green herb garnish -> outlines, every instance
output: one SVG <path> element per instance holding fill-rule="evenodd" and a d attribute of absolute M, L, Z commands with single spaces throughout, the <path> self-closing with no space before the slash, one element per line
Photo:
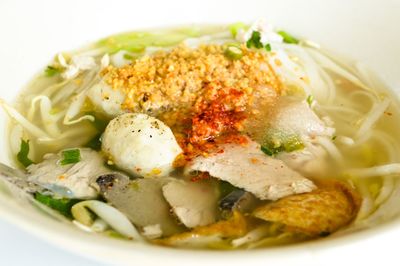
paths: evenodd
<path fill-rule="evenodd" d="M 275 133 L 268 137 L 266 141 L 261 145 L 261 150 L 266 154 L 269 156 L 273 156 L 281 152 L 290 152 L 302 149 L 304 148 L 304 145 L 300 138 L 296 135 L 289 134 Z"/>
<path fill-rule="evenodd" d="M 274 154 L 278 153 L 278 151 L 274 149 L 271 149 L 265 146 L 261 146 L 261 151 L 265 153 L 266 155 L 271 156 L 276 155 Z"/>
<path fill-rule="evenodd" d="M 283 41 L 286 43 L 293 44 L 298 44 L 299 42 L 299 40 L 288 33 L 284 31 L 278 31 L 277 33 L 281 36 L 283 37 Z"/>
<path fill-rule="evenodd" d="M 44 74 L 48 77 L 51 77 L 55 75 L 60 73 L 60 69 L 57 68 L 52 66 L 47 66 L 47 67 L 44 72 L 46 73 Z"/>
<path fill-rule="evenodd" d="M 335 135 L 333 137 L 332 135 L 332 140 L 334 140 L 338 137 Z"/>
<path fill-rule="evenodd" d="M 258 49 L 263 48 L 263 44 L 261 42 L 261 37 L 260 32 L 256 31 L 253 31 L 251 37 L 246 43 L 247 48 L 251 48 L 253 47 Z"/>
<path fill-rule="evenodd" d="M 253 31 L 252 34 L 251 38 L 246 42 L 246 46 L 247 48 L 251 48 L 253 47 L 258 49 L 265 48 L 267 52 L 271 51 L 271 44 L 269 44 L 269 43 L 264 46 L 261 41 L 261 36 L 260 32 L 256 31 Z"/>
<path fill-rule="evenodd" d="M 36 192 L 34 196 L 37 201 L 59 212 L 68 218 L 72 218 L 71 209 L 73 205 L 79 202 L 81 201 L 77 199 L 72 199 L 64 198 L 58 199 L 53 197 L 49 195 L 46 195 Z"/>
<path fill-rule="evenodd" d="M 304 148 L 304 144 L 303 143 L 297 136 L 293 135 L 289 136 L 288 136 L 283 143 L 283 151 L 288 152 L 290 152 L 302 149 Z"/>
<path fill-rule="evenodd" d="M 25 168 L 34 163 L 33 162 L 33 161 L 28 158 L 30 148 L 29 144 L 29 140 L 25 141 L 26 140 L 21 139 L 20 150 L 17 155 L 17 158 L 18 160 Z"/>
<path fill-rule="evenodd" d="M 81 160 L 80 151 L 79 149 L 69 149 L 71 150 L 66 150 L 62 151 L 62 155 L 63 159 L 60 161 L 60 165 L 64 165 L 73 164 L 78 162 Z"/>
<path fill-rule="evenodd" d="M 311 107 L 314 100 L 314 99 L 313 95 L 309 95 L 306 99 L 306 101 L 310 107 Z"/>
<path fill-rule="evenodd" d="M 123 56 L 124 59 L 129 60 L 133 60 L 134 58 L 132 55 L 125 53 Z"/>
<path fill-rule="evenodd" d="M 224 54 L 225 54 L 226 57 L 232 60 L 237 60 L 243 57 L 243 52 L 239 45 L 235 44 L 229 44 L 225 50 Z"/>
<path fill-rule="evenodd" d="M 248 26 L 245 24 L 241 22 L 240 22 L 233 24 L 229 26 L 229 29 L 233 37 L 235 38 L 237 34 L 239 31 L 239 30 L 243 29 L 245 30 Z"/>

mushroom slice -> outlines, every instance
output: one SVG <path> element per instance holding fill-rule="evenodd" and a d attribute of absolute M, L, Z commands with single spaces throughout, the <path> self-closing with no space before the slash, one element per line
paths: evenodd
<path fill-rule="evenodd" d="M 216 184 L 211 180 L 204 180 L 193 182 L 189 182 L 181 180 L 172 180 L 162 188 L 164 196 L 167 201 L 172 207 L 174 213 L 185 226 L 190 228 L 207 225 L 215 222 L 217 214 L 217 208 L 219 193 Z"/>
<path fill-rule="evenodd" d="M 313 236 L 320 236 L 329 234 L 350 223 L 355 218 L 360 206 L 361 200 L 357 192 L 347 184 L 339 181 L 322 182 L 320 188 L 308 193 L 289 196 L 276 202 L 270 203 L 260 207 L 254 211 L 253 216 L 266 221 L 279 223 L 285 225 L 287 231 L 303 233 Z"/>
<path fill-rule="evenodd" d="M 223 211 L 230 211 L 237 210 L 246 213 L 253 209 L 260 201 L 252 194 L 243 190 L 239 189 L 235 189 L 219 201 L 219 208 Z"/>
<path fill-rule="evenodd" d="M 167 178 L 141 179 L 130 180 L 127 176 L 118 173 L 114 173 L 101 176 L 97 179 L 97 183 L 100 187 L 101 193 L 105 199 L 128 217 L 135 225 L 143 227 L 159 224 L 164 236 L 166 236 L 183 231 L 183 227 L 179 225 L 175 219 L 170 213 L 170 208 L 168 204 L 165 200 L 162 194 L 162 188 L 170 180 Z"/>

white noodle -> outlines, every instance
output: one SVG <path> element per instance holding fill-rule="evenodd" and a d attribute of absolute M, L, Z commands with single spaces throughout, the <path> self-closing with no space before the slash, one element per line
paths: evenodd
<path fill-rule="evenodd" d="M 237 247 L 260 240 L 261 239 L 268 235 L 270 231 L 270 225 L 262 225 L 253 230 L 249 232 L 244 236 L 240 238 L 235 239 L 232 241 L 232 245 L 235 247 Z"/>
<path fill-rule="evenodd" d="M 379 119 L 383 114 L 384 112 L 388 107 L 390 103 L 390 99 L 385 98 L 382 102 L 378 104 L 374 104 L 370 111 L 367 115 L 359 129 L 357 133 L 355 134 L 356 138 L 359 138 L 367 132 L 371 130 L 374 125 Z"/>
<path fill-rule="evenodd" d="M 393 192 L 394 188 L 394 179 L 391 177 L 384 177 L 383 180 L 382 186 L 378 195 L 375 200 L 375 205 L 380 205 L 386 201 L 390 196 Z"/>
<path fill-rule="evenodd" d="M 374 210 L 374 203 L 370 192 L 366 184 L 364 183 L 359 182 L 358 186 L 357 184 L 358 189 L 363 196 L 362 203 L 359 211 L 356 218 L 356 221 L 362 220 L 370 215 Z"/>
<path fill-rule="evenodd" d="M 302 64 L 306 77 L 308 77 L 310 81 L 311 93 L 317 98 L 321 101 L 325 103 L 331 103 L 334 99 L 336 94 L 333 82 L 331 77 L 326 73 L 324 69 L 319 66 L 306 50 L 298 46 L 286 45 L 285 49 L 294 54 L 299 58 Z"/>
<path fill-rule="evenodd" d="M 108 229 L 108 224 L 102 219 L 101 218 L 97 218 L 93 223 L 91 227 L 91 229 L 95 232 L 103 232 Z"/>
<path fill-rule="evenodd" d="M 43 125 L 46 130 L 47 133 L 53 137 L 57 137 L 61 134 L 60 130 L 57 126 L 57 117 L 54 117 L 51 113 L 52 109 L 52 105 L 51 101 L 47 96 L 41 95 L 32 99 L 31 106 L 31 107 L 28 113 L 28 119 L 32 121 L 34 120 L 35 108 L 36 101 L 40 103 L 40 111 Z"/>
<path fill-rule="evenodd" d="M 52 139 L 48 134 L 41 129 L 36 126 L 29 121 L 23 116 L 15 109 L 9 105 L 4 102 L 4 100 L 0 99 L 0 104 L 3 108 L 8 114 L 8 115 L 16 121 L 28 131 L 33 135 L 38 138 L 46 139 L 48 140 Z"/>
<path fill-rule="evenodd" d="M 340 66 L 329 58 L 319 52 L 317 52 L 313 49 L 305 48 L 315 59 L 321 66 L 326 68 L 341 76 L 345 78 L 351 82 L 355 85 L 369 91 L 374 91 L 359 80 L 359 79 L 347 70 Z"/>
<path fill-rule="evenodd" d="M 66 125 L 72 125 L 80 122 L 86 120 L 92 121 L 92 122 L 96 119 L 91 115 L 85 115 L 78 118 L 74 120 L 72 120 L 80 111 L 83 105 L 86 98 L 86 91 L 84 91 L 75 97 L 75 98 L 68 109 L 63 122 Z"/>
<path fill-rule="evenodd" d="M 111 227 L 116 231 L 124 236 L 138 240 L 143 240 L 142 236 L 138 232 L 131 222 L 120 211 L 113 207 L 103 202 L 95 200 L 88 200 L 77 203 L 73 206 L 71 210 L 73 217 L 79 222 L 84 225 L 88 226 L 92 226 L 94 222 L 88 209 L 89 209 L 93 212 L 103 220 Z"/>
<path fill-rule="evenodd" d="M 366 168 L 354 168 L 347 171 L 345 172 L 349 175 L 361 178 L 366 178 L 383 176 L 396 175 L 400 175 L 400 163 L 391 163 L 393 164 L 388 164 L 377 166 Z"/>
<path fill-rule="evenodd" d="M 336 141 L 336 142 L 349 146 L 351 146 L 355 144 L 355 142 L 352 138 L 345 136 L 337 136 Z"/>
<path fill-rule="evenodd" d="M 63 81 L 52 85 L 47 88 L 40 93 L 49 97 L 51 97 L 54 92 L 58 89 L 66 85 L 71 81 L 69 80 L 63 80 Z"/>
<path fill-rule="evenodd" d="M 334 160 L 340 164 L 343 162 L 343 157 L 340 151 L 339 150 L 329 138 L 323 137 L 316 137 L 316 139 L 312 141 L 314 143 L 319 145 L 323 147 Z"/>
<path fill-rule="evenodd" d="M 18 124 L 14 124 L 11 129 L 10 132 L 10 136 L 13 136 L 9 138 L 10 140 L 10 146 L 12 154 L 14 154 L 16 155 L 20 150 L 21 141 L 23 136 L 23 130 L 22 126 Z"/>

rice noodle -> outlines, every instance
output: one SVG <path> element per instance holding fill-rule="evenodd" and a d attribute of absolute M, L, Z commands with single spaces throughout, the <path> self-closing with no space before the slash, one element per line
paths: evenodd
<path fill-rule="evenodd" d="M 373 90 L 362 82 L 354 75 L 347 70 L 340 66 L 332 60 L 318 51 L 318 53 L 315 49 L 309 48 L 304 48 L 308 51 L 309 51 L 310 55 L 314 57 L 317 62 L 323 67 L 330 70 L 335 73 L 345 78 L 351 82 L 355 85 L 368 91 L 374 92 L 373 91 Z"/>
<path fill-rule="evenodd" d="M 45 138 L 39 138 L 37 139 L 38 143 L 51 144 L 55 144 L 61 141 L 70 139 L 70 138 L 81 134 L 87 132 L 87 130 L 80 127 L 76 127 L 66 130 L 56 138 L 49 139 Z"/>
<path fill-rule="evenodd" d="M 87 210 L 89 209 L 101 218 L 105 222 L 111 227 L 119 233 L 127 237 L 142 241 L 143 239 L 139 233 L 129 220 L 120 211 L 113 207 L 103 202 L 95 200 L 86 200 L 88 201 L 83 201 L 74 205 L 71 210 L 73 217 L 79 222 L 84 225 L 89 226 L 93 226 L 94 222 L 90 212 Z"/>
<path fill-rule="evenodd" d="M 86 120 L 92 121 L 92 123 L 95 119 L 95 117 L 91 115 L 85 115 L 78 118 L 74 120 L 72 120 L 80 111 L 86 99 L 86 91 L 84 91 L 77 95 L 69 107 L 65 116 L 64 119 L 63 123 L 66 125 L 72 125 L 80 122 Z"/>
<path fill-rule="evenodd" d="M 393 192 L 395 183 L 393 178 L 391 177 L 384 177 L 383 179 L 382 186 L 378 195 L 375 200 L 375 204 L 376 206 L 380 205 L 386 201 L 390 196 Z"/>
<path fill-rule="evenodd" d="M 95 232 L 103 232 L 108 228 L 108 224 L 102 219 L 101 218 L 97 218 L 93 223 L 91 227 L 91 229 Z"/>
<path fill-rule="evenodd" d="M 368 216 L 374 211 L 375 207 L 374 206 L 374 202 L 371 193 L 368 188 L 366 183 L 360 182 L 357 185 L 358 189 L 362 195 L 363 196 L 362 201 L 362 203 L 359 211 L 355 220 L 358 221 L 363 219 Z"/>
<path fill-rule="evenodd" d="M 235 239 L 232 241 L 232 245 L 235 247 L 237 247 L 250 243 L 257 241 L 263 238 L 269 234 L 270 232 L 271 225 L 267 224 L 268 225 L 264 225 L 260 226 L 253 230 L 249 232 L 244 236 L 240 238 Z"/>
<path fill-rule="evenodd" d="M 333 82 L 331 77 L 327 74 L 323 68 L 321 68 L 305 49 L 298 46 L 288 45 L 284 45 L 286 51 L 300 58 L 299 62 L 300 61 L 303 67 L 301 68 L 305 71 L 305 75 L 310 81 L 310 86 L 311 94 L 316 98 L 325 103 L 330 103 L 334 100 L 335 96 L 335 90 Z"/>
<path fill-rule="evenodd" d="M 4 100 L 0 99 L 0 104 L 3 108 L 8 114 L 8 115 L 16 121 L 22 126 L 29 132 L 33 135 L 38 138 L 41 138 L 46 140 L 50 140 L 52 139 L 48 134 L 38 127 L 29 121 L 23 116 L 15 109 L 6 103 L 5 102 Z"/>
<path fill-rule="evenodd" d="M 59 94 L 55 95 L 53 100 L 54 104 L 58 104 L 58 103 L 66 100 L 71 97 L 70 96 L 74 94 L 78 94 L 83 91 L 85 91 L 96 82 L 99 69 L 98 67 L 97 67 L 87 73 L 84 71 L 85 76 L 82 81 L 78 78 L 79 79 L 75 79 L 75 82 L 82 83 L 78 86 L 75 85 L 76 89 L 67 88 L 62 91 L 59 92 Z"/>
<path fill-rule="evenodd" d="M 400 175 L 400 163 L 391 163 L 393 164 L 388 164 L 377 166 L 366 168 L 357 168 L 351 169 L 345 172 L 349 175 L 354 176 L 361 178 L 366 178 L 383 176 L 396 175 Z"/>
<path fill-rule="evenodd" d="M 10 146 L 12 154 L 17 154 L 20 150 L 21 141 L 23 137 L 23 129 L 21 125 L 17 124 L 15 125 L 13 125 L 10 131 L 10 136 L 13 136 L 10 138 Z"/>
<path fill-rule="evenodd" d="M 33 99 L 31 103 L 31 107 L 28 113 L 28 119 L 32 121 L 33 121 L 35 112 L 35 105 L 38 101 L 40 104 L 40 110 L 42 122 L 43 126 L 48 134 L 53 137 L 56 137 L 61 134 L 60 130 L 57 126 L 57 121 L 53 115 L 51 113 L 52 109 L 52 105 L 51 101 L 48 97 L 43 95 L 39 95 Z"/>
<path fill-rule="evenodd" d="M 349 146 L 351 146 L 355 144 L 355 142 L 352 138 L 345 136 L 337 136 L 336 141 L 336 142 Z"/>
<path fill-rule="evenodd" d="M 383 114 L 384 112 L 388 107 L 390 103 L 390 99 L 385 98 L 381 103 L 374 104 L 370 111 L 367 115 L 359 129 L 355 135 L 356 138 L 358 138 L 365 134 L 367 132 L 371 130 L 374 125 Z"/>
<path fill-rule="evenodd" d="M 52 94 L 58 89 L 68 84 L 71 80 L 64 80 L 60 82 L 52 85 L 42 91 L 41 94 L 45 95 L 49 97 L 52 97 Z"/>
<path fill-rule="evenodd" d="M 319 145 L 323 147 L 334 160 L 340 164 L 343 163 L 343 157 L 341 153 L 338 148 L 334 145 L 330 139 L 325 137 L 316 137 L 316 139 L 312 141 L 314 143 Z"/>

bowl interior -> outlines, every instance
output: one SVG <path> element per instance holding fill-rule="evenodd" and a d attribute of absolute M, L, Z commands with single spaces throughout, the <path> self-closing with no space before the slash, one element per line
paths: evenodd
<path fill-rule="evenodd" d="M 240 21 L 250 22 L 263 16 L 275 25 L 296 35 L 306 37 L 339 54 L 362 62 L 374 71 L 396 92 L 400 92 L 400 69 L 397 64 L 400 60 L 400 37 L 398 33 L 400 1 L 359 1 L 355 0 L 341 1 L 332 0 L 318 1 L 314 0 L 306 1 L 285 0 L 273 1 L 214 1 L 208 0 L 188 2 L 176 1 L 143 1 L 139 2 L 115 0 L 111 2 L 104 0 L 96 1 L 92 0 L 86 1 L 70 0 L 55 4 L 54 1 L 1 1 L 0 6 L 0 30 L 3 34 L 0 55 L 0 73 L 2 73 L 1 98 L 11 101 L 38 70 L 44 66 L 59 51 L 70 50 L 117 32 L 151 27 L 197 23 L 226 23 Z M 126 262 L 132 259 L 150 261 L 168 260 L 178 265 L 195 254 L 205 254 L 195 264 L 212 257 L 221 261 L 228 256 L 221 253 L 182 251 L 143 246 L 138 244 L 102 238 L 81 232 L 46 216 L 36 208 L 23 206 L 10 196 L 0 192 L 0 214 L 32 232 L 67 248 L 97 258 L 113 261 Z M 357 242 L 357 237 L 347 236 L 337 240 L 326 240 L 291 247 L 270 249 L 267 259 L 265 253 L 258 251 L 236 253 L 237 260 L 233 264 L 239 263 L 250 255 L 252 260 L 277 260 L 283 252 L 296 252 L 297 256 L 310 256 L 305 250 L 321 250 L 320 254 L 324 254 L 323 247 L 334 246 L 334 241 L 339 241 L 351 246 L 352 241 Z M 6 149 L 5 125 L 7 120 L 3 112 L 0 112 L 0 146 L 3 151 L 0 155 L 0 162 L 10 163 Z M 147 255 L 156 250 L 159 255 L 155 258 Z M 171 254 L 179 254 L 179 260 L 175 260 Z M 385 237 L 385 228 L 379 237 Z"/>

